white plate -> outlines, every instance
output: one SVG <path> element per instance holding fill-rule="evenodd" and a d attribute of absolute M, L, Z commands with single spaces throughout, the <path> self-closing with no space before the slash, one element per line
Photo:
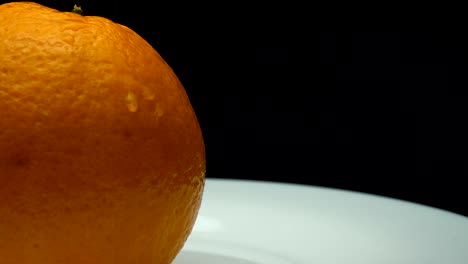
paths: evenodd
<path fill-rule="evenodd" d="M 194 228 L 187 242 L 173 264 L 327 264 L 331 263 L 362 264 L 432 264 L 468 264 L 468 218 L 463 216 L 434 208 L 394 199 L 361 193 L 328 188 L 277 183 L 239 180 L 215 179 L 207 179 L 202 205 Z"/>

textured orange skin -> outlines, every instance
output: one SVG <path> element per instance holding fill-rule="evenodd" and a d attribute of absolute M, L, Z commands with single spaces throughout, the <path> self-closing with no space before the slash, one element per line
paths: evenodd
<path fill-rule="evenodd" d="M 166 264 L 171 262 L 182 247 L 191 231 L 200 206 L 205 178 L 205 149 L 198 121 L 182 85 L 170 67 L 150 45 L 133 31 L 102 17 L 89 17 L 50 9 L 37 4 L 24 2 L 0 5 L 0 264 L 107 264 Z"/>

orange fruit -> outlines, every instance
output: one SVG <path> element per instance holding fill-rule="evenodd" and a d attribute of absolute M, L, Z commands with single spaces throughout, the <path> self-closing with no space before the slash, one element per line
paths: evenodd
<path fill-rule="evenodd" d="M 205 149 L 201 130 L 196 115 L 183 86 L 172 69 L 149 43 L 132 30 L 102 17 L 81 16 L 70 12 L 61 12 L 34 3 L 18 2 L 0 5 L 0 264 L 90 264 L 171 263 L 190 234 L 200 206 L 205 180 Z"/>

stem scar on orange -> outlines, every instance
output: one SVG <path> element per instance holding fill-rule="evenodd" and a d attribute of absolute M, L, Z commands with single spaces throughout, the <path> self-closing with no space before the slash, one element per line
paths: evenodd
<path fill-rule="evenodd" d="M 140 263 L 168 264 L 174 259 L 190 234 L 200 207 L 205 180 L 205 149 L 201 130 L 196 115 L 182 84 L 170 67 L 152 46 L 131 29 L 102 17 L 84 16 L 71 12 L 62 12 L 29 2 L 12 2 L 0 6 L 0 263 L 46 264 L 119 264 Z"/>

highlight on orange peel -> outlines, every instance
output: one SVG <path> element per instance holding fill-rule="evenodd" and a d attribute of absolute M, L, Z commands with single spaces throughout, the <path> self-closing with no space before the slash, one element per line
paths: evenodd
<path fill-rule="evenodd" d="M 70 12 L 61 12 L 32 2 L 12 2 L 0 6 L 0 264 L 134 264 L 168 264 L 175 258 L 190 234 L 201 204 L 206 168 L 204 143 L 198 120 L 182 84 L 170 67 L 152 46 L 132 30 L 102 17 L 84 16 Z"/>

